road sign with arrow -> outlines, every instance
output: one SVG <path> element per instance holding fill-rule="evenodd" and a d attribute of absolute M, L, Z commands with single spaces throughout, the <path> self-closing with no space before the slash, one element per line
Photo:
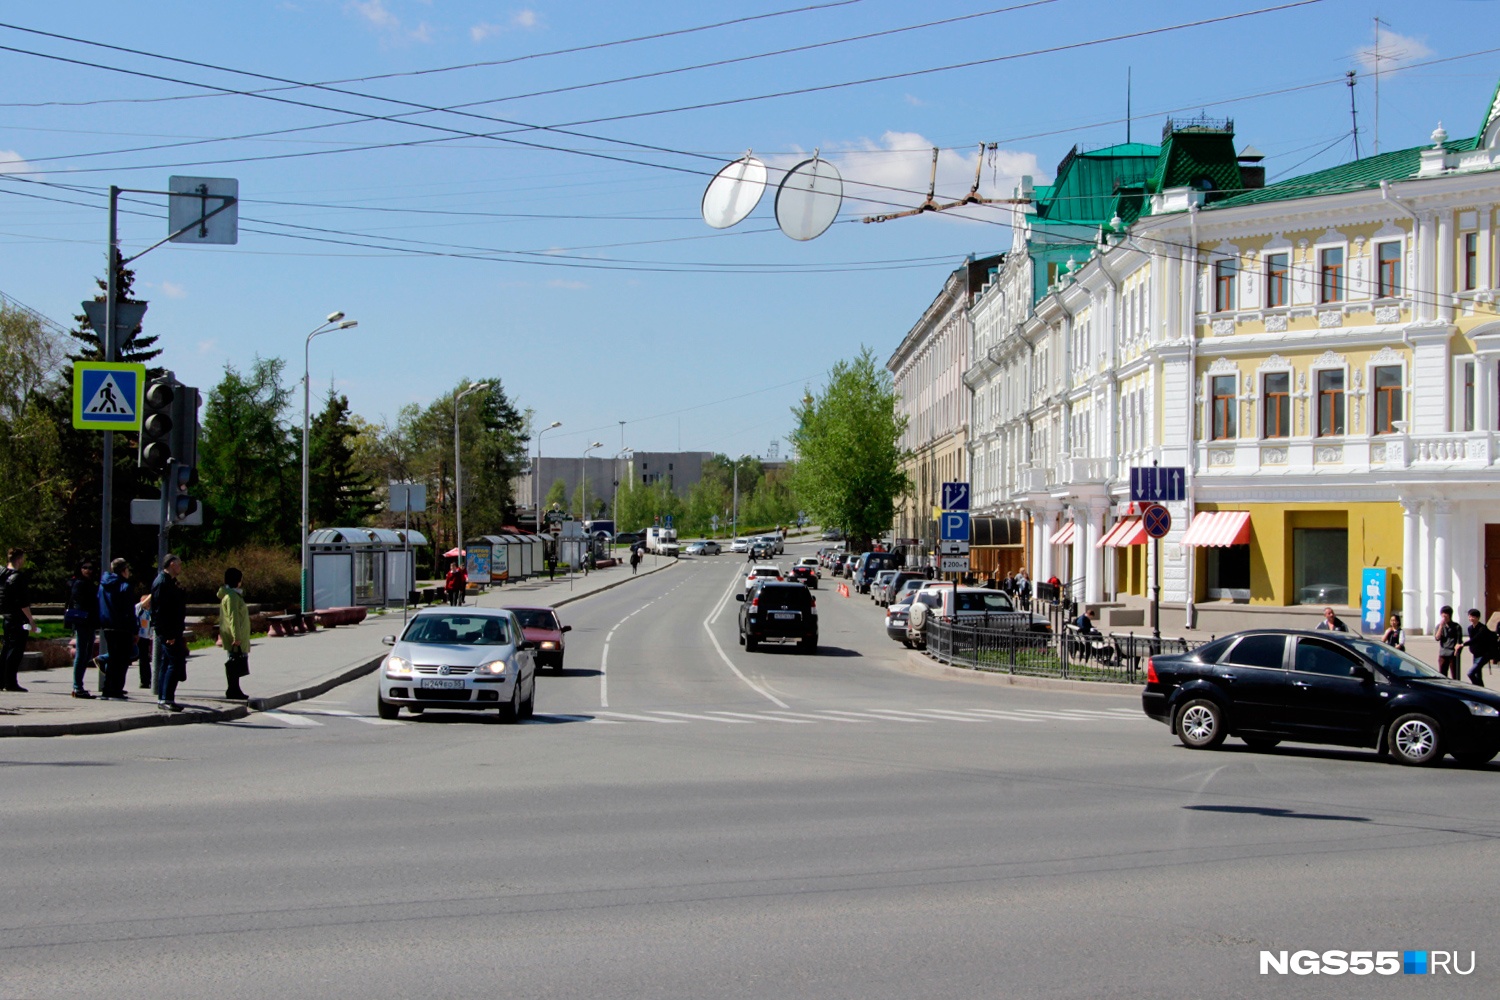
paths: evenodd
<path fill-rule="evenodd" d="M 1130 472 L 1131 491 L 1130 498 L 1133 503 L 1160 503 L 1180 502 L 1185 499 L 1186 474 L 1183 467 L 1153 467 L 1131 467 Z"/>

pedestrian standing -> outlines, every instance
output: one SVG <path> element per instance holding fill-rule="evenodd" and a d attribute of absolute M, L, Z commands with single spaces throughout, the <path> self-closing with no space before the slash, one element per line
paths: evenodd
<path fill-rule="evenodd" d="M 64 624 L 74 632 L 74 651 L 72 681 L 72 694 L 73 698 L 88 699 L 94 697 L 85 686 L 86 670 L 91 664 L 99 665 L 95 658 L 95 646 L 99 623 L 99 590 L 92 560 L 85 559 L 79 562 L 73 575 L 68 582 L 68 596 L 64 611 Z M 101 669 L 101 692 L 103 685 L 103 670 Z"/>
<path fill-rule="evenodd" d="M 639 550 L 632 548 L 629 561 L 632 571 L 632 575 L 636 575 L 641 559 Z"/>
<path fill-rule="evenodd" d="M 446 603 L 450 606 L 454 606 L 457 602 L 455 598 L 456 593 L 459 570 L 456 560 L 446 574 L 445 583 L 445 591 Z"/>
<path fill-rule="evenodd" d="M 1434 636 L 1439 646 L 1438 667 L 1441 674 L 1454 680 L 1459 680 L 1458 650 L 1463 645 L 1463 633 L 1461 627 L 1452 620 L 1453 609 L 1445 604 L 1440 610 L 1440 618 Z"/>
<path fill-rule="evenodd" d="M 152 690 L 152 667 L 153 639 L 151 613 L 150 609 L 151 597 L 148 591 L 133 608 L 137 625 L 136 638 L 136 655 L 139 666 L 139 687 L 143 690 Z"/>
<path fill-rule="evenodd" d="M 101 659 L 100 697 L 109 700 L 127 700 L 126 681 L 128 669 L 136 654 L 138 623 L 130 580 L 130 568 L 126 559 L 117 557 L 111 562 L 109 570 L 101 576 L 97 605 L 104 650 Z"/>
<path fill-rule="evenodd" d="M 19 685 L 18 673 L 23 661 L 28 634 L 37 628 L 31 608 L 30 575 L 25 569 L 27 554 L 23 548 L 11 548 L 7 553 L 7 568 L 0 572 L 0 618 L 3 622 L 3 642 L 0 646 L 0 690 L 23 693 L 27 690 Z"/>
<path fill-rule="evenodd" d="M 1472 658 L 1472 666 L 1467 675 L 1469 681 L 1475 685 L 1483 687 L 1483 669 L 1492 662 L 1495 656 L 1496 635 L 1485 624 L 1479 609 L 1469 609 L 1468 614 L 1467 644 Z"/>
<path fill-rule="evenodd" d="M 1315 630 L 1322 630 L 1342 632 L 1349 632 L 1347 625 L 1340 619 L 1336 615 L 1334 611 L 1331 607 L 1325 607 L 1323 615 L 1323 620 L 1317 625 Z"/>
<path fill-rule="evenodd" d="M 1405 652 L 1405 636 L 1400 615 L 1392 614 L 1389 620 L 1388 627 L 1382 636 L 1382 642 Z"/>
<path fill-rule="evenodd" d="M 555 574 L 557 566 L 557 558 L 555 553 L 549 552 L 546 561 L 549 577 L 549 581 L 555 580 Z"/>
<path fill-rule="evenodd" d="M 452 602 L 454 606 L 463 606 L 466 601 L 466 593 L 468 582 L 466 570 L 461 561 L 455 568 L 456 575 Z"/>
<path fill-rule="evenodd" d="M 248 606 L 241 590 L 242 573 L 238 568 L 228 567 L 224 574 L 224 584 L 217 592 L 220 602 L 219 634 L 227 656 L 225 665 L 226 681 L 226 700 L 245 700 L 249 697 L 241 690 L 240 678 L 249 674 L 248 655 L 251 643 L 251 627 Z"/>
<path fill-rule="evenodd" d="M 164 559 L 159 573 L 153 582 L 151 594 L 151 610 L 154 638 L 160 652 L 160 668 L 157 672 L 156 685 L 159 709 L 177 712 L 183 709 L 175 700 L 177 684 L 186 678 L 187 641 L 184 635 L 186 611 L 185 594 L 176 580 L 182 569 L 182 561 L 174 554 L 168 553 Z"/>

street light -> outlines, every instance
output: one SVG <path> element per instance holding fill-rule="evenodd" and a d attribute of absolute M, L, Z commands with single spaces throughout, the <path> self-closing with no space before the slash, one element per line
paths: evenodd
<path fill-rule="evenodd" d="M 358 326 L 358 321 L 344 318 L 344 311 L 336 311 L 329 314 L 325 322 L 308 334 L 305 341 L 304 360 L 304 417 L 302 441 L 301 524 L 301 610 L 305 613 L 312 611 L 310 587 L 311 576 L 309 550 L 309 447 L 310 425 L 310 388 L 309 375 L 310 343 L 313 338 L 325 333 L 352 328 Z"/>
<path fill-rule="evenodd" d="M 580 500 L 580 520 L 584 520 L 587 512 L 586 467 L 588 453 L 593 450 L 602 447 L 602 442 L 596 441 L 585 448 L 583 454 L 583 465 L 581 475 Z"/>
<path fill-rule="evenodd" d="M 459 402 L 468 395 L 490 387 L 488 382 L 470 383 L 468 388 L 456 394 L 454 402 L 454 438 L 455 460 L 455 506 L 457 542 L 456 547 L 459 553 L 459 558 L 463 559 L 466 572 L 466 556 L 462 526 L 461 495 L 461 466 L 459 420 Z"/>
<path fill-rule="evenodd" d="M 542 531 L 542 513 L 540 509 L 541 500 L 540 485 L 541 437 L 546 431 L 562 426 L 561 421 L 553 421 L 551 424 L 537 432 L 537 460 L 533 470 L 533 483 L 536 504 L 535 508 L 536 516 L 536 531 L 540 535 Z"/>
<path fill-rule="evenodd" d="M 616 465 L 613 487 L 613 508 L 615 536 L 617 539 L 620 529 L 618 513 L 618 495 L 621 482 L 618 471 L 618 467 Z M 616 453 L 612 461 L 617 462 L 622 456 L 633 455 L 633 448 L 627 447 Z M 612 540 L 611 550 L 614 544 Z"/>

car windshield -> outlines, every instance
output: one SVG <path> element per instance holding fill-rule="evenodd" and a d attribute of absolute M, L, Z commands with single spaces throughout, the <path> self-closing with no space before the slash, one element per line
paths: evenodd
<path fill-rule="evenodd" d="M 1443 675 L 1434 668 L 1401 650 L 1387 644 L 1368 640 L 1358 639 L 1347 642 L 1349 646 L 1366 657 L 1387 673 L 1394 676 L 1424 678 L 1438 678 Z"/>
<path fill-rule="evenodd" d="M 505 645 L 509 643 L 509 627 L 507 618 L 456 614 L 421 615 L 411 622 L 402 638 L 404 642 L 423 644 L 464 645 Z"/>
<path fill-rule="evenodd" d="M 1009 612 L 1015 610 L 1008 596 L 1000 592 L 960 592 L 956 596 L 956 610 L 963 612 Z"/>
<path fill-rule="evenodd" d="M 551 610 L 537 609 L 512 609 L 522 628 L 557 630 L 559 626 L 555 615 Z"/>

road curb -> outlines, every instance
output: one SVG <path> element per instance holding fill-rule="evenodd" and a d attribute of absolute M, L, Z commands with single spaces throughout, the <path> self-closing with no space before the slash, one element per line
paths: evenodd
<path fill-rule="evenodd" d="M 1093 694 L 1138 699 L 1142 685 L 1107 681 L 1087 681 L 982 671 L 945 664 L 919 651 L 907 651 L 905 670 L 910 673 L 959 679 L 996 686 L 1002 686 Z"/>
<path fill-rule="evenodd" d="M 640 579 L 656 573 L 665 571 L 680 563 L 680 560 L 673 559 L 662 565 L 641 573 L 633 574 L 622 579 L 582 594 L 578 594 L 550 603 L 551 607 L 556 608 L 605 592 L 626 584 L 633 580 Z"/>

